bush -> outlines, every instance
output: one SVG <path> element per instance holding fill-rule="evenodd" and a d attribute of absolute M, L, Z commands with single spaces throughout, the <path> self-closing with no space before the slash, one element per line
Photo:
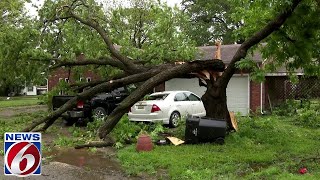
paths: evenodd
<path fill-rule="evenodd" d="M 275 108 L 274 108 L 273 112 L 275 115 L 284 116 L 291 116 L 296 115 L 296 110 L 300 107 L 300 103 L 299 101 L 291 100 L 287 100 L 286 102 Z"/>
<path fill-rule="evenodd" d="M 274 110 L 274 113 L 279 116 L 286 116 L 293 117 L 294 124 L 304 126 L 304 127 L 319 128 L 320 126 L 320 101 L 318 100 L 312 102 L 309 100 L 299 100 L 301 101 L 293 100 L 288 100 L 287 102 L 281 105 Z"/>
<path fill-rule="evenodd" d="M 180 138 L 181 139 L 185 139 L 185 133 L 186 123 L 186 119 L 187 117 L 185 116 L 181 118 L 178 123 L 179 124 L 178 127 L 175 128 L 171 130 L 174 137 Z"/>
<path fill-rule="evenodd" d="M 296 119 L 298 121 L 295 123 L 306 127 L 316 128 L 319 128 L 320 126 L 320 110 L 311 109 L 303 108 L 298 110 L 298 115 Z"/>
<path fill-rule="evenodd" d="M 130 122 L 127 116 L 125 114 L 117 124 L 115 128 L 112 130 L 111 135 L 111 136 L 115 138 L 116 142 L 123 144 L 128 143 L 134 142 L 136 141 L 136 137 L 142 129 L 141 126 L 141 124 Z M 120 148 L 120 145 L 119 146 Z"/>
<path fill-rule="evenodd" d="M 127 116 L 126 114 L 118 123 L 114 129 L 112 130 L 111 135 L 116 141 L 116 147 L 118 148 L 123 147 L 123 144 L 128 144 L 137 142 L 137 138 L 141 132 L 142 132 L 146 133 L 150 135 L 153 141 L 155 141 L 159 139 L 159 133 L 161 133 L 165 132 L 166 128 L 164 127 L 162 123 L 151 123 L 145 124 L 147 123 L 142 123 L 130 122 Z"/>

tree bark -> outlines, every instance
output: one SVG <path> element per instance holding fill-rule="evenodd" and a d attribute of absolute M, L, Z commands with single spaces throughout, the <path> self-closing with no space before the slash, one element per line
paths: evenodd
<path fill-rule="evenodd" d="M 205 93 L 201 98 L 205 108 L 206 112 L 206 117 L 210 118 L 215 119 L 225 120 L 227 122 L 228 128 L 227 126 L 228 131 L 234 130 L 234 128 L 232 125 L 229 113 L 227 106 L 227 103 L 226 88 L 222 87 L 219 81 L 215 81 L 214 79 L 209 79 L 211 80 L 207 80 L 207 89 Z"/>

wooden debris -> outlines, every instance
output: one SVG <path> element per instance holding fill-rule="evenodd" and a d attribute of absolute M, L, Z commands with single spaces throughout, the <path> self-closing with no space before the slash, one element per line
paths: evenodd
<path fill-rule="evenodd" d="M 233 128 L 234 129 L 236 130 L 234 131 L 238 131 L 238 126 L 237 121 L 235 115 L 233 111 L 231 111 L 230 113 L 229 111 L 231 121 Z"/>
<path fill-rule="evenodd" d="M 178 138 L 174 137 L 166 137 L 176 146 L 184 143 L 184 141 Z"/>

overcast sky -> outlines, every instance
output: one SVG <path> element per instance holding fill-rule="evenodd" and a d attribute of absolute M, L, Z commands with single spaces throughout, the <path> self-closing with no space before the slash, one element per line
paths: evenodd
<path fill-rule="evenodd" d="M 43 4 L 44 0 L 31 0 L 31 3 L 27 3 L 26 5 L 26 9 L 27 9 L 29 15 L 34 16 L 36 16 L 37 15 L 36 8 L 32 7 L 32 4 L 36 4 L 37 6 L 41 6 Z M 161 0 L 162 2 L 166 2 L 168 5 L 173 7 L 176 3 L 179 6 L 182 0 Z M 105 0 L 100 0 L 103 1 Z"/>
<path fill-rule="evenodd" d="M 164 2 L 168 2 L 166 3 L 170 6 L 174 6 L 176 4 L 180 5 L 178 4 L 180 4 L 182 0 L 161 0 Z"/>

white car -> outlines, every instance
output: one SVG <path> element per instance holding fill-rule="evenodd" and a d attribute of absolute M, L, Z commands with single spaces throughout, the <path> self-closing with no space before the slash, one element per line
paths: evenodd
<path fill-rule="evenodd" d="M 181 117 L 186 115 L 205 116 L 206 112 L 205 111 L 204 106 L 201 100 L 198 96 L 191 92 L 187 91 L 165 91 L 163 92 L 159 92 L 151 94 L 146 100 L 140 101 L 133 105 L 128 113 L 128 117 L 130 121 L 148 122 L 162 121 L 164 124 L 168 124 L 172 127 L 178 127 L 178 122 Z"/>

